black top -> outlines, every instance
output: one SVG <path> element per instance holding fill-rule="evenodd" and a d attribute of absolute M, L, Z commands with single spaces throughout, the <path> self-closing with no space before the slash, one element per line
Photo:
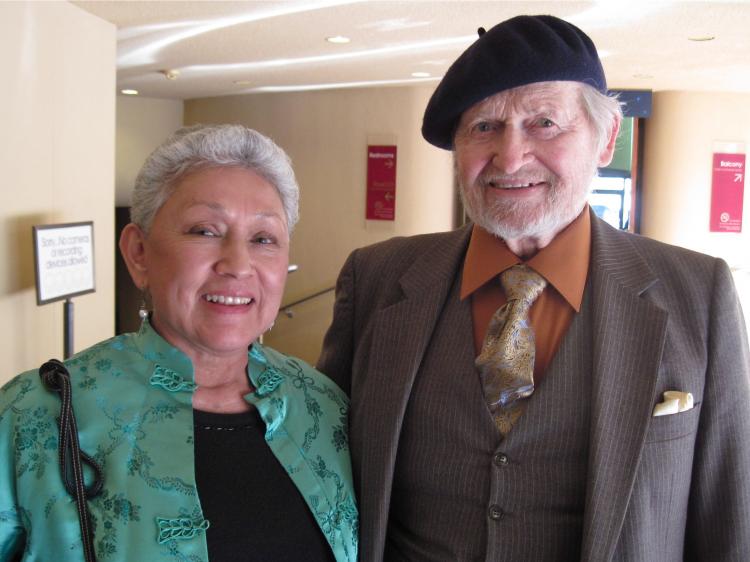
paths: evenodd
<path fill-rule="evenodd" d="M 282 466 L 272 453 L 264 438 L 265 426 L 254 408 L 251 412 L 236 414 L 218 414 L 194 410 L 195 437 L 196 481 L 204 516 L 210 523 L 207 533 L 208 553 L 210 562 L 262 562 L 335 561 L 332 551 L 303 498 Z"/>

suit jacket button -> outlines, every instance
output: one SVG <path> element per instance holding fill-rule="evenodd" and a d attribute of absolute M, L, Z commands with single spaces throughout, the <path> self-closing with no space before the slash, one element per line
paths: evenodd
<path fill-rule="evenodd" d="M 504 513 L 502 509 L 497 505 L 492 504 L 489 508 L 488 512 L 489 518 L 495 521 L 498 521 L 504 518 Z"/>
<path fill-rule="evenodd" d="M 508 465 L 509 461 L 508 457 L 506 454 L 502 453 L 496 453 L 494 456 L 494 464 L 500 467 L 504 467 Z"/>

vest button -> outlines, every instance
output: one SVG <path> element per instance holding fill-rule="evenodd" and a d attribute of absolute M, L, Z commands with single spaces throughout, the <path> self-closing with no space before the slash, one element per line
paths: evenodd
<path fill-rule="evenodd" d="M 488 512 L 489 518 L 495 521 L 498 521 L 504 518 L 504 513 L 502 509 L 497 505 L 492 504 L 489 508 Z"/>
<path fill-rule="evenodd" d="M 509 459 L 507 455 L 503 453 L 498 453 L 494 455 L 494 460 L 493 458 L 495 465 L 496 465 L 500 467 L 504 467 L 508 465 L 509 461 Z"/>

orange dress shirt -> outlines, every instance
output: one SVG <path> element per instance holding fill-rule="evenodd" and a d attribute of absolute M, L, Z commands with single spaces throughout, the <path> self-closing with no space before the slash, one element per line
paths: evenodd
<path fill-rule="evenodd" d="M 535 334 L 536 350 L 534 370 L 535 381 L 539 382 L 551 361 L 575 315 L 580 309 L 588 271 L 591 240 L 589 209 L 587 205 L 579 216 L 567 227 L 556 236 L 550 244 L 526 261 L 513 254 L 502 240 L 474 225 L 464 264 L 461 285 L 461 299 L 471 298 L 475 348 L 476 354 L 480 353 L 490 319 L 496 310 L 505 304 L 506 300 L 499 278 L 499 273 L 516 264 L 524 263 L 543 276 L 549 282 L 530 310 L 530 322 Z"/>

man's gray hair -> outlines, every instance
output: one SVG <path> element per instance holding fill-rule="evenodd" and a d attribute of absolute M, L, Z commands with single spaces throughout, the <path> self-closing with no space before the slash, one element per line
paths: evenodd
<path fill-rule="evenodd" d="M 255 172 L 273 186 L 277 191 L 286 215 L 288 229 L 291 233 L 298 219 L 299 189 L 288 155 L 269 138 L 254 130 L 241 125 L 198 125 L 182 128 L 175 132 L 148 156 L 136 179 L 131 208 L 131 221 L 148 233 L 156 214 L 172 193 L 179 182 L 190 173 L 201 169 L 223 167 L 241 167 Z"/>
<path fill-rule="evenodd" d="M 616 96 L 603 94 L 593 87 L 587 84 L 581 84 L 581 96 L 583 107 L 586 112 L 594 130 L 595 136 L 597 140 L 597 155 L 603 150 L 607 143 L 612 130 L 613 121 L 616 117 L 623 118 L 621 103 Z"/>

